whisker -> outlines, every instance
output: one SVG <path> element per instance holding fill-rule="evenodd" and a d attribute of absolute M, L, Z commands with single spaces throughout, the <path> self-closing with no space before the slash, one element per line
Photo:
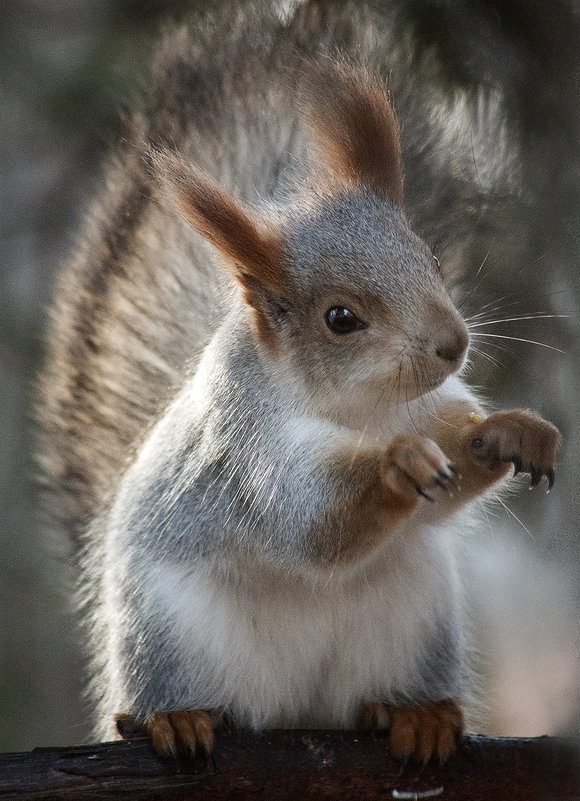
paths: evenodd
<path fill-rule="evenodd" d="M 395 380 L 389 401 L 391 400 L 396 392 L 396 405 L 399 406 L 401 401 L 401 380 L 403 364 L 403 355 L 405 348 L 403 347 L 397 358 L 398 358 L 398 371 L 397 376 Z"/>
<path fill-rule="evenodd" d="M 496 498 L 502 506 L 521 526 L 531 538 L 533 541 L 535 538 L 528 528 L 524 524 L 516 514 L 499 498 Z"/>
<path fill-rule="evenodd" d="M 548 311 L 542 310 L 525 312 L 518 314 L 510 318 L 492 318 L 501 321 L 509 321 L 525 319 L 531 319 L 556 318 L 569 319 L 572 315 L 564 314 L 553 314 Z M 463 319 L 468 325 L 475 320 L 486 317 L 497 311 L 503 311 L 511 306 L 519 305 L 519 299 L 510 303 L 497 305 L 484 311 L 482 310 L 486 307 L 480 307 L 483 309 L 475 314 Z M 486 306 L 491 306 L 491 304 L 486 304 Z"/>
<path fill-rule="evenodd" d="M 492 526 L 491 517 L 491 512 L 489 508 L 486 504 L 483 504 L 481 508 L 484 515 L 491 534 L 493 540 L 496 541 L 496 532 Z"/>
<path fill-rule="evenodd" d="M 508 354 L 510 357 L 518 359 L 519 361 L 523 361 L 522 360 L 521 356 L 515 351 L 511 348 L 506 347 L 497 343 L 491 342 L 484 342 L 476 337 L 480 334 L 476 334 L 470 338 L 470 346 L 473 350 L 473 344 L 485 345 L 486 347 L 490 347 Z"/>
<path fill-rule="evenodd" d="M 532 261 L 525 264 L 515 275 L 519 275 L 545 259 L 548 253 L 543 253 Z"/>
<path fill-rule="evenodd" d="M 511 302 L 506 304 L 500 305 L 502 301 L 506 300 L 516 294 L 512 292 L 505 295 L 499 298 L 497 298 L 479 307 L 480 312 L 474 316 L 478 317 L 488 312 L 483 311 L 494 304 L 498 304 L 494 309 L 489 311 L 498 310 L 510 306 L 519 304 L 519 300 L 509 301 Z"/>
<path fill-rule="evenodd" d="M 524 338 L 511 336 L 494 334 L 483 332 L 478 332 L 478 336 L 482 337 L 497 338 L 506 340 L 510 340 L 522 342 L 539 346 L 564 354 L 567 352 L 554 346 L 549 345 L 545 343 L 532 340 Z"/>
<path fill-rule="evenodd" d="M 408 395 L 408 386 L 405 390 L 406 406 L 407 415 L 409 422 L 417 434 L 420 433 L 415 421 L 412 416 L 409 398 Z M 415 362 L 411 354 L 409 357 L 414 379 L 417 383 L 417 386 L 420 386 L 418 382 L 418 377 Z"/>
<path fill-rule="evenodd" d="M 430 412 L 424 404 L 418 403 L 417 408 L 428 416 L 436 420 L 440 423 L 449 427 L 455 430 L 459 430 L 460 426 L 452 423 L 440 416 L 439 411 L 435 405 L 435 412 Z"/>
<path fill-rule="evenodd" d="M 495 366 L 503 368 L 505 366 L 501 362 L 494 357 L 477 348 L 473 347 L 473 352 L 485 359 L 491 363 Z"/>
<path fill-rule="evenodd" d="M 488 325 L 494 325 L 508 322 L 526 320 L 553 319 L 569 319 L 571 315 L 536 313 L 538 314 L 522 315 L 506 318 L 496 319 L 475 323 L 468 323 L 468 328 L 470 329 Z"/>
<path fill-rule="evenodd" d="M 432 404 L 434 411 L 434 415 L 437 419 L 441 419 L 440 417 L 441 395 L 438 389 L 433 390 L 435 391 L 430 392 L 428 396 Z"/>
<path fill-rule="evenodd" d="M 495 262 L 491 265 L 484 275 L 482 275 L 479 281 L 476 281 L 475 285 L 471 287 L 467 295 L 463 298 L 458 306 L 460 310 L 481 286 L 484 282 L 498 265 L 503 257 L 504 251 L 501 251 Z M 478 277 L 481 270 L 482 264 L 476 273 L 475 278 Z M 487 259 L 488 253 L 485 258 L 484 263 Z"/>
<path fill-rule="evenodd" d="M 520 289 L 511 291 L 498 298 L 495 298 L 487 303 L 478 306 L 478 312 L 474 315 L 466 319 L 473 319 L 478 316 L 482 316 L 485 309 L 490 312 L 494 310 L 506 309 L 511 306 L 516 306 L 520 304 L 528 298 L 536 299 L 538 291 L 552 286 L 551 281 L 535 283 L 533 289 L 526 291 Z M 542 292 L 542 297 L 546 299 L 561 295 L 569 290 L 564 289 L 561 289 Z M 471 292 L 456 305 L 460 311 L 465 305 L 464 301 L 471 297 Z M 501 305 L 503 301 L 510 301 Z M 496 305 L 493 310 L 490 307 Z M 510 298 L 516 298 L 511 301 Z"/>
<path fill-rule="evenodd" d="M 487 252 L 480 265 L 475 275 L 476 279 L 478 277 L 486 262 L 490 254 L 491 250 L 491 247 Z"/>

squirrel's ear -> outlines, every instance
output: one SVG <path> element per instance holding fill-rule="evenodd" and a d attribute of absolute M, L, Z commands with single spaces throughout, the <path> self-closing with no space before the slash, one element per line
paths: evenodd
<path fill-rule="evenodd" d="M 257 283 L 271 290 L 280 289 L 284 284 L 283 255 L 283 244 L 281 236 L 274 226 L 245 209 L 222 187 L 211 177 L 174 153 L 150 149 L 147 155 L 149 163 L 166 196 L 174 203 L 181 216 L 202 236 L 218 250 L 246 290 L 249 283 Z"/>
<path fill-rule="evenodd" d="M 312 131 L 324 162 L 334 176 L 344 183 L 366 187 L 398 204 L 402 203 L 404 178 L 399 135 L 399 127 L 382 82 L 363 69 L 349 64 L 340 66 L 330 62 L 314 65 L 306 72 L 307 86 L 301 94 L 301 103 L 305 119 Z"/>

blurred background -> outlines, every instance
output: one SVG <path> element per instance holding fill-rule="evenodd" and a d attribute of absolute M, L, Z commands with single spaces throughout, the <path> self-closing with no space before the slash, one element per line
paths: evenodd
<path fill-rule="evenodd" d="M 495 322 L 478 330 L 498 337 L 481 337 L 470 378 L 501 406 L 532 406 L 559 426 L 565 437 L 555 488 L 548 497 L 540 488 L 529 494 L 525 488 L 486 510 L 465 551 L 463 568 L 481 660 L 487 715 L 486 732 L 519 735 L 580 731 L 580 642 L 580 501 L 580 292 L 579 29 L 574 0 L 393 0 L 374 3 L 380 13 L 388 7 L 403 35 L 412 37 L 418 55 L 428 51 L 438 64 L 446 91 L 471 96 L 488 91 L 502 92 L 506 103 L 508 132 L 521 149 L 521 192 L 518 201 L 483 210 L 473 232 L 463 291 L 470 314 L 485 310 Z M 82 699 L 83 674 L 80 641 L 69 604 L 72 577 L 67 566 L 67 544 L 47 537 L 34 492 L 33 428 L 29 403 L 43 351 L 43 327 L 55 272 L 71 248 L 89 198 L 99 188 L 101 158 L 117 134 L 119 113 L 140 84 L 161 18 L 213 3 L 184 3 L 156 0 L 13 0 L 0 4 L 0 594 L 0 750 L 22 750 L 41 745 L 75 744 L 88 736 L 88 714 Z"/>

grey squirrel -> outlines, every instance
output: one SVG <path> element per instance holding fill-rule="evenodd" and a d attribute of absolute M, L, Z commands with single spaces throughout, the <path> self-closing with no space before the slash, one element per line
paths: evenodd
<path fill-rule="evenodd" d="M 82 598 L 93 656 L 93 687 L 101 737 L 114 735 L 116 715 L 142 725 L 161 754 L 210 749 L 220 717 L 254 728 L 389 726 L 392 752 L 400 758 L 447 758 L 461 733 L 466 682 L 459 584 L 451 542 L 469 504 L 499 484 L 512 467 L 553 484 L 557 428 L 527 409 L 487 413 L 459 376 L 467 357 L 469 331 L 444 286 L 438 262 L 422 237 L 454 225 L 468 188 L 444 145 L 454 144 L 413 86 L 405 90 L 405 61 L 369 11 L 355 4 L 306 2 L 286 16 L 238 9 L 172 32 L 159 54 L 149 97 L 128 122 L 124 145 L 107 166 L 107 186 L 91 211 L 83 241 L 61 278 L 55 301 L 48 359 L 42 379 L 43 460 L 58 519 L 77 543 Z M 384 83 L 387 74 L 403 130 L 403 143 Z"/>

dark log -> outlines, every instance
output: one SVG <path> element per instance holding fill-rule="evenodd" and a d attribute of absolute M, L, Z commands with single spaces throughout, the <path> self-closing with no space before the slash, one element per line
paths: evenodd
<path fill-rule="evenodd" d="M 213 757 L 190 763 L 165 762 L 155 755 L 148 742 L 143 739 L 68 748 L 39 748 L 30 752 L 0 755 L 0 798 L 52 801 L 158 801 L 206 801 L 258 799 L 265 801 L 306 801 L 312 798 L 345 801 L 436 798 L 442 801 L 569 801 L 580 799 L 580 764 L 573 744 L 553 738 L 512 739 L 466 736 L 459 752 L 442 767 L 430 764 L 423 769 L 408 764 L 404 769 L 389 756 L 386 735 L 379 731 L 271 731 L 260 735 L 246 732 L 218 732 Z"/>

